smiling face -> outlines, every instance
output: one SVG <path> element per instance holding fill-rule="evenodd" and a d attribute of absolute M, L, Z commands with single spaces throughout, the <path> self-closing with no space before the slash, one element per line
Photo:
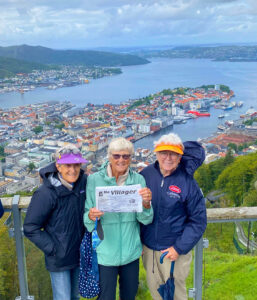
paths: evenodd
<path fill-rule="evenodd" d="M 156 152 L 158 162 L 159 162 L 160 169 L 163 176 L 167 176 L 171 174 L 174 170 L 175 171 L 181 159 L 181 155 L 175 152 L 166 150 L 164 151 L 162 151 Z"/>
<path fill-rule="evenodd" d="M 76 182 L 79 177 L 81 164 L 80 163 L 76 164 L 57 164 L 56 162 L 56 166 L 58 171 L 61 175 L 63 179 L 69 183 L 73 183 Z"/>
<path fill-rule="evenodd" d="M 115 177 L 118 178 L 119 176 L 124 174 L 127 170 L 131 162 L 131 157 L 130 153 L 126 150 L 121 150 L 123 151 L 115 151 L 109 155 L 109 160 L 114 178 Z"/>

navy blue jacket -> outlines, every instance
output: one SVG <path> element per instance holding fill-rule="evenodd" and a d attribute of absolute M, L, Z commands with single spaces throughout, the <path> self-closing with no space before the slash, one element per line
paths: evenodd
<path fill-rule="evenodd" d="M 3 216 L 4 212 L 4 211 L 1 200 L 0 198 L 0 218 Z"/>
<path fill-rule="evenodd" d="M 196 142 L 184 142 L 185 150 L 178 168 L 170 175 L 164 178 L 160 171 L 158 161 L 153 164 L 143 169 L 141 173 L 144 177 L 147 185 L 152 191 L 152 204 L 154 211 L 154 219 L 152 223 L 148 225 L 142 225 L 141 230 L 141 234 L 142 242 L 149 248 L 155 250 L 163 250 L 169 247 L 173 246 L 179 254 L 186 254 L 194 247 L 204 232 L 207 224 L 205 201 L 201 191 L 193 177 L 194 171 L 203 163 L 205 156 L 204 150 L 200 144 Z"/>
<path fill-rule="evenodd" d="M 53 163 L 40 170 L 40 175 L 43 179 L 43 183 L 34 193 L 24 221 L 24 235 L 28 238 L 40 249 L 44 252 L 46 267 L 49 271 L 62 271 L 74 268 L 79 265 L 79 249 L 84 233 L 83 217 L 86 197 L 86 188 L 87 177 L 81 169 L 79 178 L 75 183 L 71 191 L 61 184 L 58 178 L 55 163 Z"/>

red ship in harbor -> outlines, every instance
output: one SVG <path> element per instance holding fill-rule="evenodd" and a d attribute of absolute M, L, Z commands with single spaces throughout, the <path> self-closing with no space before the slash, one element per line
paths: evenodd
<path fill-rule="evenodd" d="M 189 110 L 189 111 L 186 112 L 194 115 L 197 116 L 201 117 L 199 116 L 210 116 L 210 113 L 208 112 L 202 112 Z"/>

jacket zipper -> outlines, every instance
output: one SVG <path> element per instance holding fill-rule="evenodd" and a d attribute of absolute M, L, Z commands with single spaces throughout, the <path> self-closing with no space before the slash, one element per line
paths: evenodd
<path fill-rule="evenodd" d="M 119 212 L 119 230 L 120 240 L 119 238 L 120 242 L 120 266 L 122 263 L 121 264 L 122 257 L 122 241 L 121 226 L 121 215 Z"/>
<path fill-rule="evenodd" d="M 157 246 L 158 248 L 158 242 L 157 244 L 158 238 L 158 228 L 159 218 L 157 218 L 157 225 L 155 231 L 155 238 Z M 162 177 L 162 179 L 160 187 L 163 188 L 164 182 L 164 177 Z M 161 195 L 160 198 L 158 200 L 158 213 L 159 215 L 159 210 L 161 198 Z M 161 192 L 160 195 L 162 194 Z"/>
<path fill-rule="evenodd" d="M 164 182 L 164 178 L 162 178 L 161 187 L 163 187 Z"/>

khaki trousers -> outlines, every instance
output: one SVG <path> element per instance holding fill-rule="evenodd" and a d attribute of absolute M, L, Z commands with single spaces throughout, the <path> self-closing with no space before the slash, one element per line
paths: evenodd
<path fill-rule="evenodd" d="M 159 251 L 154 251 L 143 245 L 143 254 L 142 258 L 144 267 L 146 271 L 146 275 L 147 283 L 153 299 L 156 300 L 162 300 L 162 298 L 157 290 L 161 284 L 163 284 L 167 281 L 170 276 L 171 261 L 164 258 L 163 264 L 160 264 L 160 257 L 162 253 Z M 179 256 L 175 263 L 174 272 L 175 292 L 174 296 L 174 300 L 186 300 L 187 299 L 186 279 L 189 273 L 190 269 L 190 265 L 192 258 L 191 250 L 188 254 Z"/>

